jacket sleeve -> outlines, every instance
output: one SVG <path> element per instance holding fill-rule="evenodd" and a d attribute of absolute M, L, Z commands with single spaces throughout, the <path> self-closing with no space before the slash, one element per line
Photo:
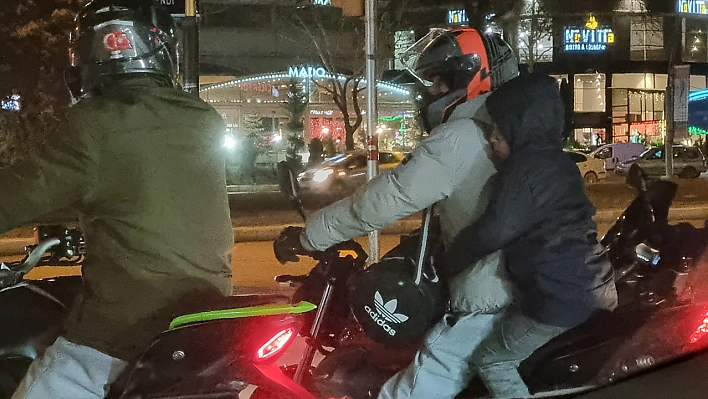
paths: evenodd
<path fill-rule="evenodd" d="M 461 231 L 448 248 L 445 255 L 445 274 L 451 277 L 455 275 L 472 262 L 505 247 L 531 229 L 537 223 L 536 212 L 537 205 L 532 188 L 535 180 L 521 167 L 514 168 L 507 173 L 500 174 L 493 195 L 492 202 L 483 215 L 475 222 Z"/>
<path fill-rule="evenodd" d="M 95 146 L 97 142 L 93 137 L 96 132 L 86 126 L 80 126 L 77 106 L 69 111 L 66 121 L 62 125 L 46 142 L 26 159 L 13 165 L 0 169 L 0 191 L 2 195 L 0 202 L 0 234 L 14 228 L 24 225 L 52 211 L 67 207 L 80 199 L 90 186 L 91 176 L 95 168 Z"/>
<path fill-rule="evenodd" d="M 479 129 L 472 119 L 459 119 L 440 126 L 412 152 L 407 162 L 401 163 L 389 173 L 383 173 L 357 190 L 354 194 L 314 213 L 307 221 L 301 240 L 304 247 L 309 250 L 323 250 L 337 243 L 363 235 L 371 231 L 380 229 L 400 219 L 423 209 L 448 196 L 473 171 L 476 159 L 486 156 Z"/>

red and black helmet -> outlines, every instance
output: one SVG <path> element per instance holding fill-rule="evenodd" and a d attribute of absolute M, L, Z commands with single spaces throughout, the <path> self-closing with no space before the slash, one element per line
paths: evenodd
<path fill-rule="evenodd" d="M 491 91 L 518 75 L 518 63 L 510 46 L 497 34 L 480 32 L 472 28 L 463 28 L 449 29 L 435 28 L 405 51 L 400 58 L 410 73 L 426 86 L 430 86 L 435 77 L 439 77 L 451 91 L 424 102 L 423 107 L 427 107 L 440 100 L 444 106 L 434 106 L 431 108 L 450 110 L 447 108 L 461 100 L 469 100 L 483 93 Z M 444 121 L 444 117 L 437 115 L 428 115 L 431 121 L 431 128 Z"/>

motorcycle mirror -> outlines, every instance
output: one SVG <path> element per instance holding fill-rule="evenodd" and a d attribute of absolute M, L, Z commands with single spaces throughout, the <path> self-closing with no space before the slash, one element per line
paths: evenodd
<path fill-rule="evenodd" d="M 647 177 L 645 173 L 637 164 L 633 164 L 630 168 L 627 175 L 626 184 L 635 189 L 639 193 L 643 193 L 647 191 Z"/>
<path fill-rule="evenodd" d="M 289 199 L 296 209 L 304 221 L 306 218 L 300 195 L 299 197 L 300 189 L 295 173 L 287 162 L 282 161 L 277 164 L 277 175 L 279 187 L 281 192 L 287 195 Z"/>

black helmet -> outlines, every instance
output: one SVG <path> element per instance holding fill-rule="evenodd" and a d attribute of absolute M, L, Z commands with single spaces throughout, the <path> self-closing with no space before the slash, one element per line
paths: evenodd
<path fill-rule="evenodd" d="M 385 258 L 349 279 L 351 310 L 358 323 L 369 338 L 378 343 L 393 347 L 402 347 L 420 344 L 425 334 L 443 315 L 447 307 L 446 285 L 432 272 L 433 276 L 425 274 L 420 282 L 416 283 L 415 278 L 416 265 L 410 258 L 404 257 Z"/>
<path fill-rule="evenodd" d="M 518 75 L 518 63 L 511 48 L 498 34 L 482 33 L 472 28 L 459 28 L 451 30 L 435 28 L 405 51 L 401 57 L 402 62 L 418 81 L 426 86 L 431 86 L 433 77 L 439 76 L 451 91 L 437 96 L 429 96 L 424 89 L 420 94 L 420 114 L 424 128 L 428 131 L 445 121 L 456 104 L 476 97 L 482 93 L 491 91 Z"/>
<path fill-rule="evenodd" d="M 107 78 L 134 73 L 151 74 L 164 77 L 166 83 L 175 84 L 178 70 L 177 43 L 175 23 L 172 17 L 158 2 L 151 0 L 94 0 L 87 4 L 77 15 L 70 38 L 70 60 L 71 68 L 67 82 L 72 95 L 77 98 L 91 93 Z"/>

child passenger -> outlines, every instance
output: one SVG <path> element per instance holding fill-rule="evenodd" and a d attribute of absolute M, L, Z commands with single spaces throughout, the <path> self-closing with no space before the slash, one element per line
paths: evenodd
<path fill-rule="evenodd" d="M 526 398 L 531 396 L 517 369 L 519 364 L 536 350 L 558 335 L 586 321 L 596 310 L 616 308 L 617 298 L 612 268 L 597 239 L 597 227 L 592 219 L 595 209 L 587 197 L 583 180 L 575 163 L 563 150 L 564 107 L 556 80 L 548 75 L 532 73 L 514 78 L 492 93 L 485 102 L 493 123 L 485 133 L 489 146 L 488 155 L 498 169 L 491 203 L 482 217 L 459 234 L 446 253 L 446 265 L 465 265 L 497 250 L 503 250 L 509 277 L 514 284 L 518 295 L 489 335 L 483 340 L 471 360 L 471 369 L 480 375 L 495 398 Z M 447 274 L 453 276 L 460 271 L 447 269 Z"/>

